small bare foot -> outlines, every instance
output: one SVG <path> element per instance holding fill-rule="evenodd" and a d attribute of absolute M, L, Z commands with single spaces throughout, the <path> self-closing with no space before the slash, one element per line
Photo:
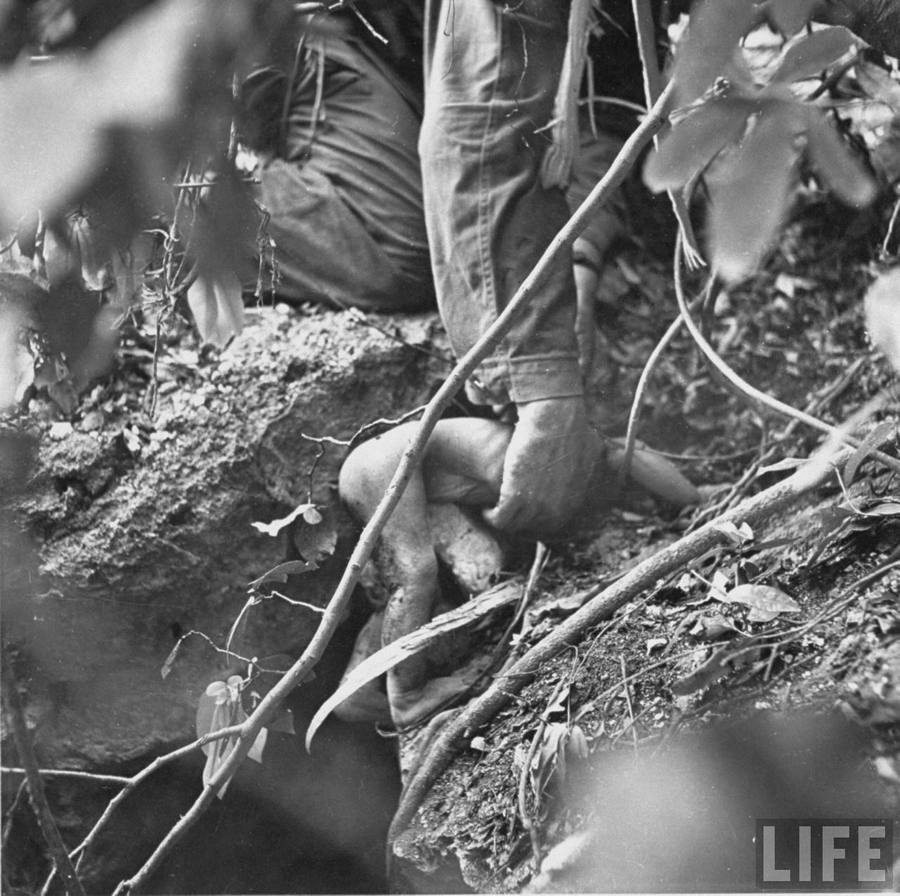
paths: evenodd
<path fill-rule="evenodd" d="M 473 683 L 472 677 L 460 674 L 434 678 L 427 681 L 420 688 L 403 690 L 399 690 L 392 680 L 393 676 L 389 672 L 388 679 L 388 691 L 391 715 L 395 726 L 400 730 L 416 724 L 435 711 L 446 708 L 447 704 L 464 694 Z"/>

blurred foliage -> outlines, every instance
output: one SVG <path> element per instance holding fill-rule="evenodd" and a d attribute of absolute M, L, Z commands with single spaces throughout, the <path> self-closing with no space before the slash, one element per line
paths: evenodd
<path fill-rule="evenodd" d="M 671 127 L 645 165 L 645 181 L 654 190 L 679 189 L 691 197 L 701 180 L 707 197 L 709 250 L 715 269 L 728 280 L 738 280 L 754 272 L 772 243 L 787 213 L 804 171 L 802 163 L 806 158 L 817 180 L 854 209 L 868 205 L 877 195 L 876 173 L 848 137 L 848 124 L 839 113 L 846 103 L 845 82 L 851 80 L 857 96 L 896 106 L 897 76 L 890 63 L 868 49 L 862 40 L 842 25 L 810 27 L 809 18 L 823 5 L 813 0 L 704 0 L 695 6 L 685 33 L 678 43 L 673 74 L 677 91 Z M 885 147 L 892 128 L 896 128 L 896 111 L 891 111 L 891 123 L 879 138 L 883 174 L 897 167 L 897 159 Z M 774 57 L 761 67 L 758 63 L 766 37 L 774 38 Z"/>
<path fill-rule="evenodd" d="M 145 251 L 134 252 L 134 240 L 146 242 L 145 230 L 164 226 L 167 273 L 189 273 L 178 282 L 169 277 L 166 288 L 183 291 L 198 274 L 218 276 L 224 265 L 253 247 L 258 222 L 232 158 L 233 83 L 262 61 L 278 64 L 289 57 L 295 35 L 292 3 L 267 0 L 30 0 L 0 0 L 0 234 L 13 234 L 24 259 L 34 260 L 33 278 L 49 295 L 43 304 L 61 318 L 64 338 L 51 341 L 66 363 L 96 374 L 112 356 L 111 321 L 122 314 L 104 313 L 110 299 L 121 300 L 134 279 L 133 257 L 147 261 Z M 0 373 L 0 407 L 13 403 L 21 387 L 6 351 Z M 16 324 L 9 301 L 0 309 L 7 330 Z M 203 191 L 182 183 L 187 177 L 209 185 Z M 189 250 L 189 266 L 180 262 Z"/>

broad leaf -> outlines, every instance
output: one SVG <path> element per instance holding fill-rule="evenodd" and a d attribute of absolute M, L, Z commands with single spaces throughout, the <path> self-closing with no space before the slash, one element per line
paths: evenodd
<path fill-rule="evenodd" d="M 768 0 L 765 5 L 765 12 L 767 17 L 776 30 L 786 37 L 791 37 L 798 33 L 809 21 L 813 11 L 819 4 L 819 0 Z"/>
<path fill-rule="evenodd" d="M 425 650 L 447 633 L 472 624 L 493 611 L 517 601 L 521 595 L 522 586 L 520 581 L 506 581 L 453 610 L 440 615 L 427 624 L 377 651 L 354 668 L 341 683 L 337 690 L 321 705 L 310 722 L 305 738 L 306 748 L 310 749 L 313 738 L 325 720 L 336 707 L 358 690 L 387 672 L 409 657 Z"/>
<path fill-rule="evenodd" d="M 657 192 L 681 187 L 706 168 L 722 149 L 738 140 L 745 129 L 748 117 L 759 106 L 744 97 L 725 97 L 707 102 L 677 122 L 655 150 L 650 153 L 644 169 L 644 179 L 647 186 Z"/>
<path fill-rule="evenodd" d="M 867 330 L 872 343 L 883 352 L 896 371 L 900 373 L 900 267 L 894 267 L 881 274 L 870 286 L 865 297 L 864 304 Z"/>
<path fill-rule="evenodd" d="M 852 33 L 841 25 L 816 31 L 799 40 L 789 48 L 771 78 L 771 82 L 794 82 L 816 77 L 828 68 L 861 42 Z"/>
<path fill-rule="evenodd" d="M 750 608 L 749 621 L 764 622 L 770 621 L 782 613 L 793 613 L 800 612 L 801 608 L 794 600 L 778 588 L 763 585 L 745 584 L 729 590 L 723 597 L 718 598 L 724 602 L 744 604 Z"/>
<path fill-rule="evenodd" d="M 199 700 L 195 724 L 198 738 L 244 722 L 248 718 L 241 703 L 242 678 L 233 674 L 227 682 L 213 681 Z M 207 757 L 202 776 L 203 786 L 208 786 L 216 772 L 227 760 L 239 743 L 239 739 L 236 735 L 207 742 L 201 748 Z M 264 727 L 257 736 L 248 753 L 248 757 L 261 763 L 263 750 L 267 739 L 267 731 Z M 220 787 L 217 794 L 220 799 L 224 797 L 230 780 Z"/>
<path fill-rule="evenodd" d="M 742 38 L 758 19 L 758 12 L 752 0 L 703 0 L 692 10 L 686 36 L 678 45 L 673 76 L 676 85 L 677 104 L 684 106 L 700 97 L 723 72 Z"/>
<path fill-rule="evenodd" d="M 219 270 L 204 276 L 198 276 L 187 290 L 187 300 L 196 323 L 201 339 L 218 347 L 223 347 L 232 336 L 240 333 L 243 328 L 243 311 L 242 288 L 239 278 L 232 271 Z"/>
<path fill-rule="evenodd" d="M 779 103 L 767 106 L 738 148 L 728 153 L 708 171 L 707 180 L 711 198 L 710 228 L 711 252 L 715 267 L 726 281 L 736 281 L 753 271 L 770 245 L 787 211 L 797 158 L 795 143 L 798 110 L 789 104 Z"/>
<path fill-rule="evenodd" d="M 330 515 L 317 525 L 304 525 L 293 528 L 291 535 L 294 545 L 301 557 L 311 561 L 319 561 L 333 554 L 337 543 L 337 530 L 333 517 Z M 305 514 L 303 519 L 308 521 Z"/>
<path fill-rule="evenodd" d="M 858 158 L 854 155 L 835 129 L 818 110 L 810 109 L 810 120 L 807 135 L 807 143 L 811 161 L 814 167 L 831 189 L 848 205 L 859 207 L 869 204 L 877 195 L 877 188 L 874 180 L 867 172 Z"/>
<path fill-rule="evenodd" d="M 877 425 L 863 440 L 847 461 L 844 467 L 843 474 L 845 485 L 850 485 L 855 478 L 860 466 L 876 447 L 883 443 L 898 427 L 894 421 L 886 420 Z"/>
<path fill-rule="evenodd" d="M 0 219 L 10 225 L 39 207 L 49 219 L 62 211 L 104 162 L 109 145 L 107 136 L 113 129 L 132 127 L 144 131 L 177 121 L 186 95 L 183 76 L 190 56 L 213 41 L 217 28 L 215 5 L 199 0 L 171 0 L 153 7 L 116 30 L 93 54 L 83 57 L 64 57 L 37 68 L 25 62 L 0 73 Z"/>

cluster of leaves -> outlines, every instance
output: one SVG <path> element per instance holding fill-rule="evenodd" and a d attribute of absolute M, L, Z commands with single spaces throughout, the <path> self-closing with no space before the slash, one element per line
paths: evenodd
<path fill-rule="evenodd" d="M 0 69 L 0 233 L 14 235 L 23 259 L 36 259 L 35 279 L 48 290 L 55 308 L 54 291 L 68 289 L 124 291 L 135 270 L 132 245 L 154 222 L 182 220 L 183 227 L 167 229 L 170 254 L 184 231 L 191 233 L 191 271 L 216 285 L 192 302 L 199 319 L 214 337 L 234 330 L 235 303 L 232 289 L 223 308 L 217 291 L 222 272 L 256 235 L 256 222 L 231 157 L 232 82 L 262 58 L 278 60 L 293 30 L 285 26 L 292 13 L 290 2 L 187 0 L 124 3 L 8 0 L 0 5 L 0 22 L 7 27 L 1 53 L 7 65 Z M 178 187 L 187 172 L 202 172 L 201 179 L 215 169 L 216 189 L 207 190 L 200 211 L 200 190 Z M 91 334 L 104 301 L 93 296 L 93 313 L 81 325 Z M 108 358 L 113 341 L 106 339 L 90 366 L 93 371 Z M 34 56 L 34 52 L 59 47 L 53 55 Z M 12 396 L 3 394 L 0 404 L 9 404 Z"/>
<path fill-rule="evenodd" d="M 704 0 L 692 11 L 686 35 L 679 41 L 673 73 L 676 106 L 671 127 L 649 159 L 644 172 L 646 184 L 655 190 L 683 190 L 689 197 L 702 179 L 709 201 L 708 241 L 715 270 L 728 280 L 737 280 L 753 272 L 765 254 L 786 214 L 806 155 L 816 174 L 842 200 L 857 209 L 874 200 L 877 184 L 863 161 L 835 125 L 832 102 L 827 98 L 826 86 L 862 59 L 864 43 L 843 25 L 811 28 L 807 24 L 819 5 L 815 0 Z M 765 72 L 754 72 L 743 42 L 747 35 L 765 25 L 785 38 L 779 60 Z"/>

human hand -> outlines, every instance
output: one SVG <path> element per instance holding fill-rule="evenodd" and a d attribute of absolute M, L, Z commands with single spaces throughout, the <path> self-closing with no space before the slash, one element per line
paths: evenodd
<path fill-rule="evenodd" d="M 519 417 L 505 455 L 498 504 L 484 512 L 485 520 L 497 529 L 540 537 L 558 531 L 577 511 L 587 496 L 585 487 L 592 465 L 592 432 L 588 424 L 583 398 L 578 396 L 535 401 L 518 405 Z"/>

